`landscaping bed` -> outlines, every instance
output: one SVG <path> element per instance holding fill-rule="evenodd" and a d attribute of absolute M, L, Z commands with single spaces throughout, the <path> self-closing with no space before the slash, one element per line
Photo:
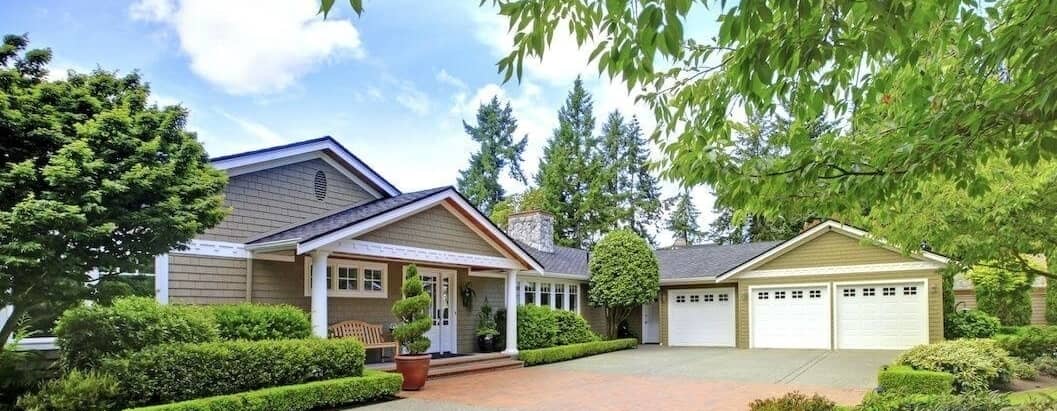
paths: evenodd
<path fill-rule="evenodd" d="M 633 338 L 601 341 L 597 341 L 538 349 L 521 351 L 518 355 L 520 360 L 524 362 L 527 366 L 544 364 L 562 361 L 609 352 L 627 349 L 634 348 L 638 345 L 638 341 Z"/>

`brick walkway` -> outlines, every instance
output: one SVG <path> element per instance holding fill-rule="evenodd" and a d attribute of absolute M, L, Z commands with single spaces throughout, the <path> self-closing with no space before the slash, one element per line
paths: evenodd
<path fill-rule="evenodd" d="M 699 380 L 677 377 L 632 375 L 565 370 L 543 367 L 528 368 L 431 380 L 424 391 L 401 393 L 401 397 L 414 399 L 403 404 L 400 400 L 380 405 L 387 409 L 415 409 L 424 405 L 429 408 L 466 409 L 581 410 L 636 410 L 645 408 L 661 410 L 677 409 L 728 410 L 745 410 L 751 400 L 779 395 L 796 390 L 806 393 L 820 393 L 839 403 L 848 405 L 857 404 L 868 390 L 860 388 L 838 388 L 818 386 Z"/>

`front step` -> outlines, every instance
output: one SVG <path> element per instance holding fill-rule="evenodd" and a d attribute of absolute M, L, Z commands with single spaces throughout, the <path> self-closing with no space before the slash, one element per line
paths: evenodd
<path fill-rule="evenodd" d="M 495 371 L 500 370 L 524 367 L 524 362 L 512 359 L 510 355 L 499 353 L 490 353 L 446 358 L 431 360 L 428 377 L 435 378 L 470 373 Z M 390 372 L 395 372 L 395 364 L 391 363 L 371 364 L 367 366 L 373 369 Z"/>

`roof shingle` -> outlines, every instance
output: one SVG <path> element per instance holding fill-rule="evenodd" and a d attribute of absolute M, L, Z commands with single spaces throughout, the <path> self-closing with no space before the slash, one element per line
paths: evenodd
<path fill-rule="evenodd" d="M 771 241 L 740 244 L 720 245 L 709 244 L 675 248 L 657 249 L 656 253 L 660 266 L 660 279 L 679 279 L 699 277 L 716 277 L 766 252 L 783 241 Z"/>

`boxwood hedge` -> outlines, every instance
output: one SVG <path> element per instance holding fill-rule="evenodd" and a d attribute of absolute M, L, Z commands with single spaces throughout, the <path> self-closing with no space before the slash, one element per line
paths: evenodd
<path fill-rule="evenodd" d="M 884 394 L 899 394 L 903 395 L 914 394 L 925 394 L 929 395 L 940 394 L 949 394 L 953 392 L 954 375 L 946 372 L 916 370 L 907 366 L 887 366 L 878 373 L 878 386 Z"/>
<path fill-rule="evenodd" d="M 638 343 L 637 339 L 632 338 L 590 342 L 545 348 L 520 351 L 518 355 L 520 360 L 525 362 L 526 365 L 536 365 L 557 362 L 587 356 L 608 352 L 632 348 L 636 347 Z"/>

